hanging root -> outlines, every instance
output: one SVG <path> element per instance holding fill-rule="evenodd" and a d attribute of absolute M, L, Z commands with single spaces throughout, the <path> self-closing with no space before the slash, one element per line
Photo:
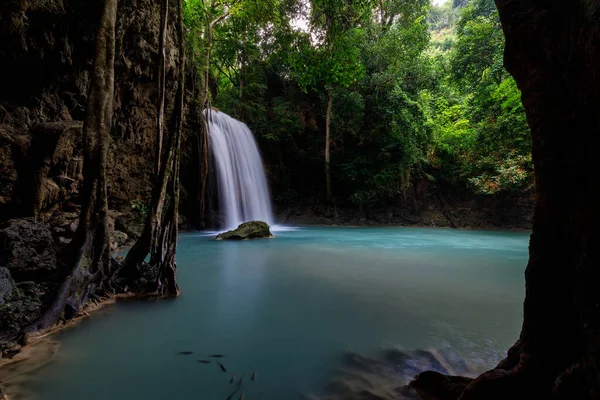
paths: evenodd
<path fill-rule="evenodd" d="M 44 335 L 55 328 L 61 320 L 67 320 L 76 316 L 84 302 L 82 299 L 85 295 L 88 286 L 91 281 L 91 274 L 80 268 L 75 268 L 71 274 L 63 281 L 57 292 L 54 300 L 50 307 L 38 318 L 31 323 L 24 331 L 24 341 L 25 343 L 34 338 Z"/>

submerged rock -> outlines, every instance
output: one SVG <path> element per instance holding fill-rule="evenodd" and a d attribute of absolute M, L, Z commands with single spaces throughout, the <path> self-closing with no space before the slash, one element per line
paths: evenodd
<path fill-rule="evenodd" d="M 473 378 L 460 376 L 448 376 L 435 371 L 425 371 L 416 376 L 409 384 L 410 388 L 414 388 L 421 398 L 426 399 L 430 398 L 444 400 L 446 399 L 451 400 L 459 398 L 468 384 L 473 380 Z"/>
<path fill-rule="evenodd" d="M 215 240 L 244 240 L 248 239 L 269 238 L 273 237 L 269 226 L 266 222 L 260 221 L 252 221 L 243 223 L 233 230 L 222 233 L 216 236 Z"/>
<path fill-rule="evenodd" d="M 369 358 L 353 352 L 346 352 L 341 359 L 341 365 L 332 380 L 325 388 L 324 392 L 319 395 L 310 395 L 305 398 L 312 400 L 418 400 L 427 398 L 419 396 L 420 388 L 407 385 L 419 373 L 426 370 L 435 371 L 421 376 L 423 382 L 428 381 L 438 382 L 438 377 L 445 377 L 441 374 L 454 374 L 459 373 L 473 376 L 474 373 L 465 361 L 456 355 L 446 351 L 436 350 L 411 350 L 389 349 L 382 352 L 378 358 Z M 440 384 L 453 389 L 453 393 L 459 392 L 472 378 L 460 377 L 455 381 L 440 380 Z M 444 399 L 446 398 L 426 397 L 433 399 Z"/>

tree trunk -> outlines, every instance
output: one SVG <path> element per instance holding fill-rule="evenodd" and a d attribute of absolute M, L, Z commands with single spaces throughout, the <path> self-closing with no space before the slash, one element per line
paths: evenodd
<path fill-rule="evenodd" d="M 242 35 L 242 50 L 240 51 L 240 55 L 239 59 L 240 63 L 240 67 L 239 90 L 239 114 L 240 118 L 244 118 L 242 114 L 243 106 L 242 108 L 245 85 L 246 65 L 245 49 L 246 43 L 246 36 L 245 31 Z"/>
<path fill-rule="evenodd" d="M 198 159 L 200 172 L 199 177 L 197 197 L 199 212 L 199 228 L 205 228 L 206 193 L 209 170 L 208 135 L 210 134 L 209 129 L 209 115 L 203 112 L 201 118 L 203 125 L 203 129 L 198 134 L 197 142 L 198 146 Z M 210 108 L 209 96 L 210 76 L 210 66 L 214 26 L 229 16 L 229 11 L 210 21 L 210 19 L 214 14 L 216 3 L 211 4 L 211 11 L 210 16 L 207 16 L 206 27 L 206 41 L 205 62 L 203 74 L 202 101 L 202 108 L 206 110 Z"/>
<path fill-rule="evenodd" d="M 164 127 L 165 93 L 166 79 L 166 52 L 165 45 L 167 34 L 167 32 L 169 1 L 165 0 L 161 4 L 161 16 L 159 40 L 158 83 L 157 110 L 157 135 L 155 147 L 155 178 L 158 177 L 162 155 L 162 146 Z"/>
<path fill-rule="evenodd" d="M 130 250 L 119 272 L 118 278 L 125 278 L 125 282 L 130 282 L 140 275 L 140 270 L 158 270 L 151 287 L 141 288 L 137 291 L 146 291 L 158 296 L 175 296 L 179 294 L 175 273 L 175 255 L 177 243 L 179 188 L 179 171 L 180 149 L 183 114 L 184 76 L 185 55 L 184 51 L 182 6 L 178 0 L 178 34 L 180 42 L 179 55 L 179 76 L 175 110 L 174 114 L 175 126 L 169 136 L 166 151 L 161 155 L 160 168 L 153 186 L 151 204 L 142 234 L 136 243 Z M 150 265 L 145 265 L 144 260 L 150 253 Z M 157 141 L 162 137 L 162 132 L 157 131 Z M 165 81 L 159 82 L 164 89 Z M 164 14 L 165 23 L 169 16 Z M 156 119 L 161 118 L 159 111 Z M 166 213 L 162 213 L 166 204 Z M 161 47 L 159 53 L 164 52 Z M 168 8 L 164 11 L 168 13 Z M 161 62 L 163 58 L 159 57 Z"/>
<path fill-rule="evenodd" d="M 203 128 L 198 134 L 199 167 L 200 171 L 199 178 L 197 198 L 200 217 L 200 224 L 199 228 L 205 228 L 206 192 L 209 170 L 208 141 L 209 130 L 208 125 L 208 115 L 202 112 L 201 116 L 201 120 Z M 205 62 L 203 70 L 202 97 L 202 106 L 203 110 L 208 110 L 209 106 L 209 91 L 210 63 L 212 46 L 213 24 L 207 22 L 206 31 L 206 41 Z"/>
<path fill-rule="evenodd" d="M 200 212 L 200 221 L 201 225 L 200 228 L 205 228 L 206 199 L 206 192 L 208 179 L 209 169 L 208 139 L 209 132 L 208 123 L 208 116 L 202 113 L 201 120 L 203 128 L 201 133 L 200 162 L 200 179 L 198 199 Z"/>
<path fill-rule="evenodd" d="M 91 75 L 87 103 L 87 109 L 83 132 L 84 154 L 84 180 L 81 194 L 82 204 L 78 229 L 59 265 L 63 275 L 62 283 L 50 308 L 26 329 L 26 335 L 31 336 L 51 328 L 62 318 L 68 319 L 78 313 L 87 300 L 88 296 L 103 288 L 103 284 L 111 273 L 110 253 L 108 237 L 107 163 L 110 133 L 113 112 L 114 88 L 115 31 L 117 12 L 117 0 L 105 0 L 96 40 L 96 52 Z"/>
<path fill-rule="evenodd" d="M 330 88 L 328 91 L 328 101 L 326 115 L 326 127 L 325 150 L 325 165 L 326 187 L 326 191 L 327 201 L 331 203 L 333 198 L 332 191 L 330 171 L 330 127 L 332 107 L 333 99 L 332 95 L 332 91 Z"/>
<path fill-rule="evenodd" d="M 239 85 L 239 108 L 240 112 L 239 113 L 240 117 L 242 117 L 242 111 L 243 97 L 245 85 L 245 79 L 246 69 L 245 62 L 243 58 L 241 58 L 240 74 Z"/>
<path fill-rule="evenodd" d="M 180 169 L 181 139 L 183 127 L 184 111 L 185 79 L 185 49 L 184 20 L 182 0 L 178 0 L 178 24 L 179 48 L 179 76 L 175 107 L 175 119 L 174 134 L 177 135 L 174 161 L 171 184 L 171 204 L 168 211 L 166 221 L 166 225 L 163 229 L 167 233 L 167 242 L 165 245 L 166 250 L 163 263 L 164 263 L 159 279 L 164 283 L 165 293 L 175 295 L 179 295 L 179 289 L 176 280 L 176 268 L 175 257 L 177 248 L 179 211 L 180 187 L 179 173 Z"/>
<path fill-rule="evenodd" d="M 482 375 L 465 387 L 460 399 L 600 399 L 600 301 L 600 253 L 596 248 L 599 241 L 600 210 L 595 200 L 600 192 L 600 181 L 597 175 L 597 159 L 595 142 L 600 135 L 600 47 L 600 22 L 596 3 L 588 0 L 547 0 L 543 2 L 532 0 L 496 0 L 506 38 L 505 64 L 520 88 L 532 136 L 532 150 L 536 183 L 536 200 L 533 229 L 530 244 L 530 259 L 526 269 L 526 296 L 524 304 L 524 319 L 520 339 L 496 368 Z M 417 378 L 414 386 L 423 390 L 432 388 L 431 382 Z"/>
<path fill-rule="evenodd" d="M 163 164 L 163 154 L 162 150 L 164 115 L 165 90 L 166 84 L 165 80 L 166 76 L 165 66 L 166 54 L 165 45 L 168 20 L 168 0 L 164 0 L 161 4 L 161 28 L 159 35 L 158 79 L 157 84 L 157 116 L 156 120 L 157 134 L 155 140 L 155 171 L 150 210 L 147 214 L 144 229 L 134 246 L 130 249 L 123 265 L 126 272 L 131 272 L 138 268 L 149 253 L 155 254 L 158 243 L 159 228 L 162 218 L 162 212 L 165 199 L 170 167 L 169 152 L 164 155 L 165 159 Z"/>

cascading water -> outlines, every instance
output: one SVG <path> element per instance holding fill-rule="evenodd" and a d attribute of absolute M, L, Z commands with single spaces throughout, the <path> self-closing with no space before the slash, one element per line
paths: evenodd
<path fill-rule="evenodd" d="M 231 229 L 235 228 L 241 223 L 254 220 L 264 221 L 272 226 L 273 218 L 269 191 L 262 161 L 252 133 L 245 124 L 221 112 L 215 110 L 205 111 L 209 126 L 209 147 L 212 153 L 216 172 L 220 211 L 223 216 L 222 228 Z"/>

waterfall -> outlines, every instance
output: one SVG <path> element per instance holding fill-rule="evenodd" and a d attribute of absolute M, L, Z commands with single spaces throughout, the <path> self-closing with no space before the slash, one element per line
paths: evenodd
<path fill-rule="evenodd" d="M 209 145 L 213 158 L 217 181 L 220 211 L 223 216 L 221 228 L 230 229 L 235 228 L 241 223 L 254 220 L 260 220 L 272 225 L 274 219 L 272 213 L 269 190 L 261 157 L 252 133 L 245 124 L 221 112 L 213 110 L 205 112 L 209 125 Z"/>

